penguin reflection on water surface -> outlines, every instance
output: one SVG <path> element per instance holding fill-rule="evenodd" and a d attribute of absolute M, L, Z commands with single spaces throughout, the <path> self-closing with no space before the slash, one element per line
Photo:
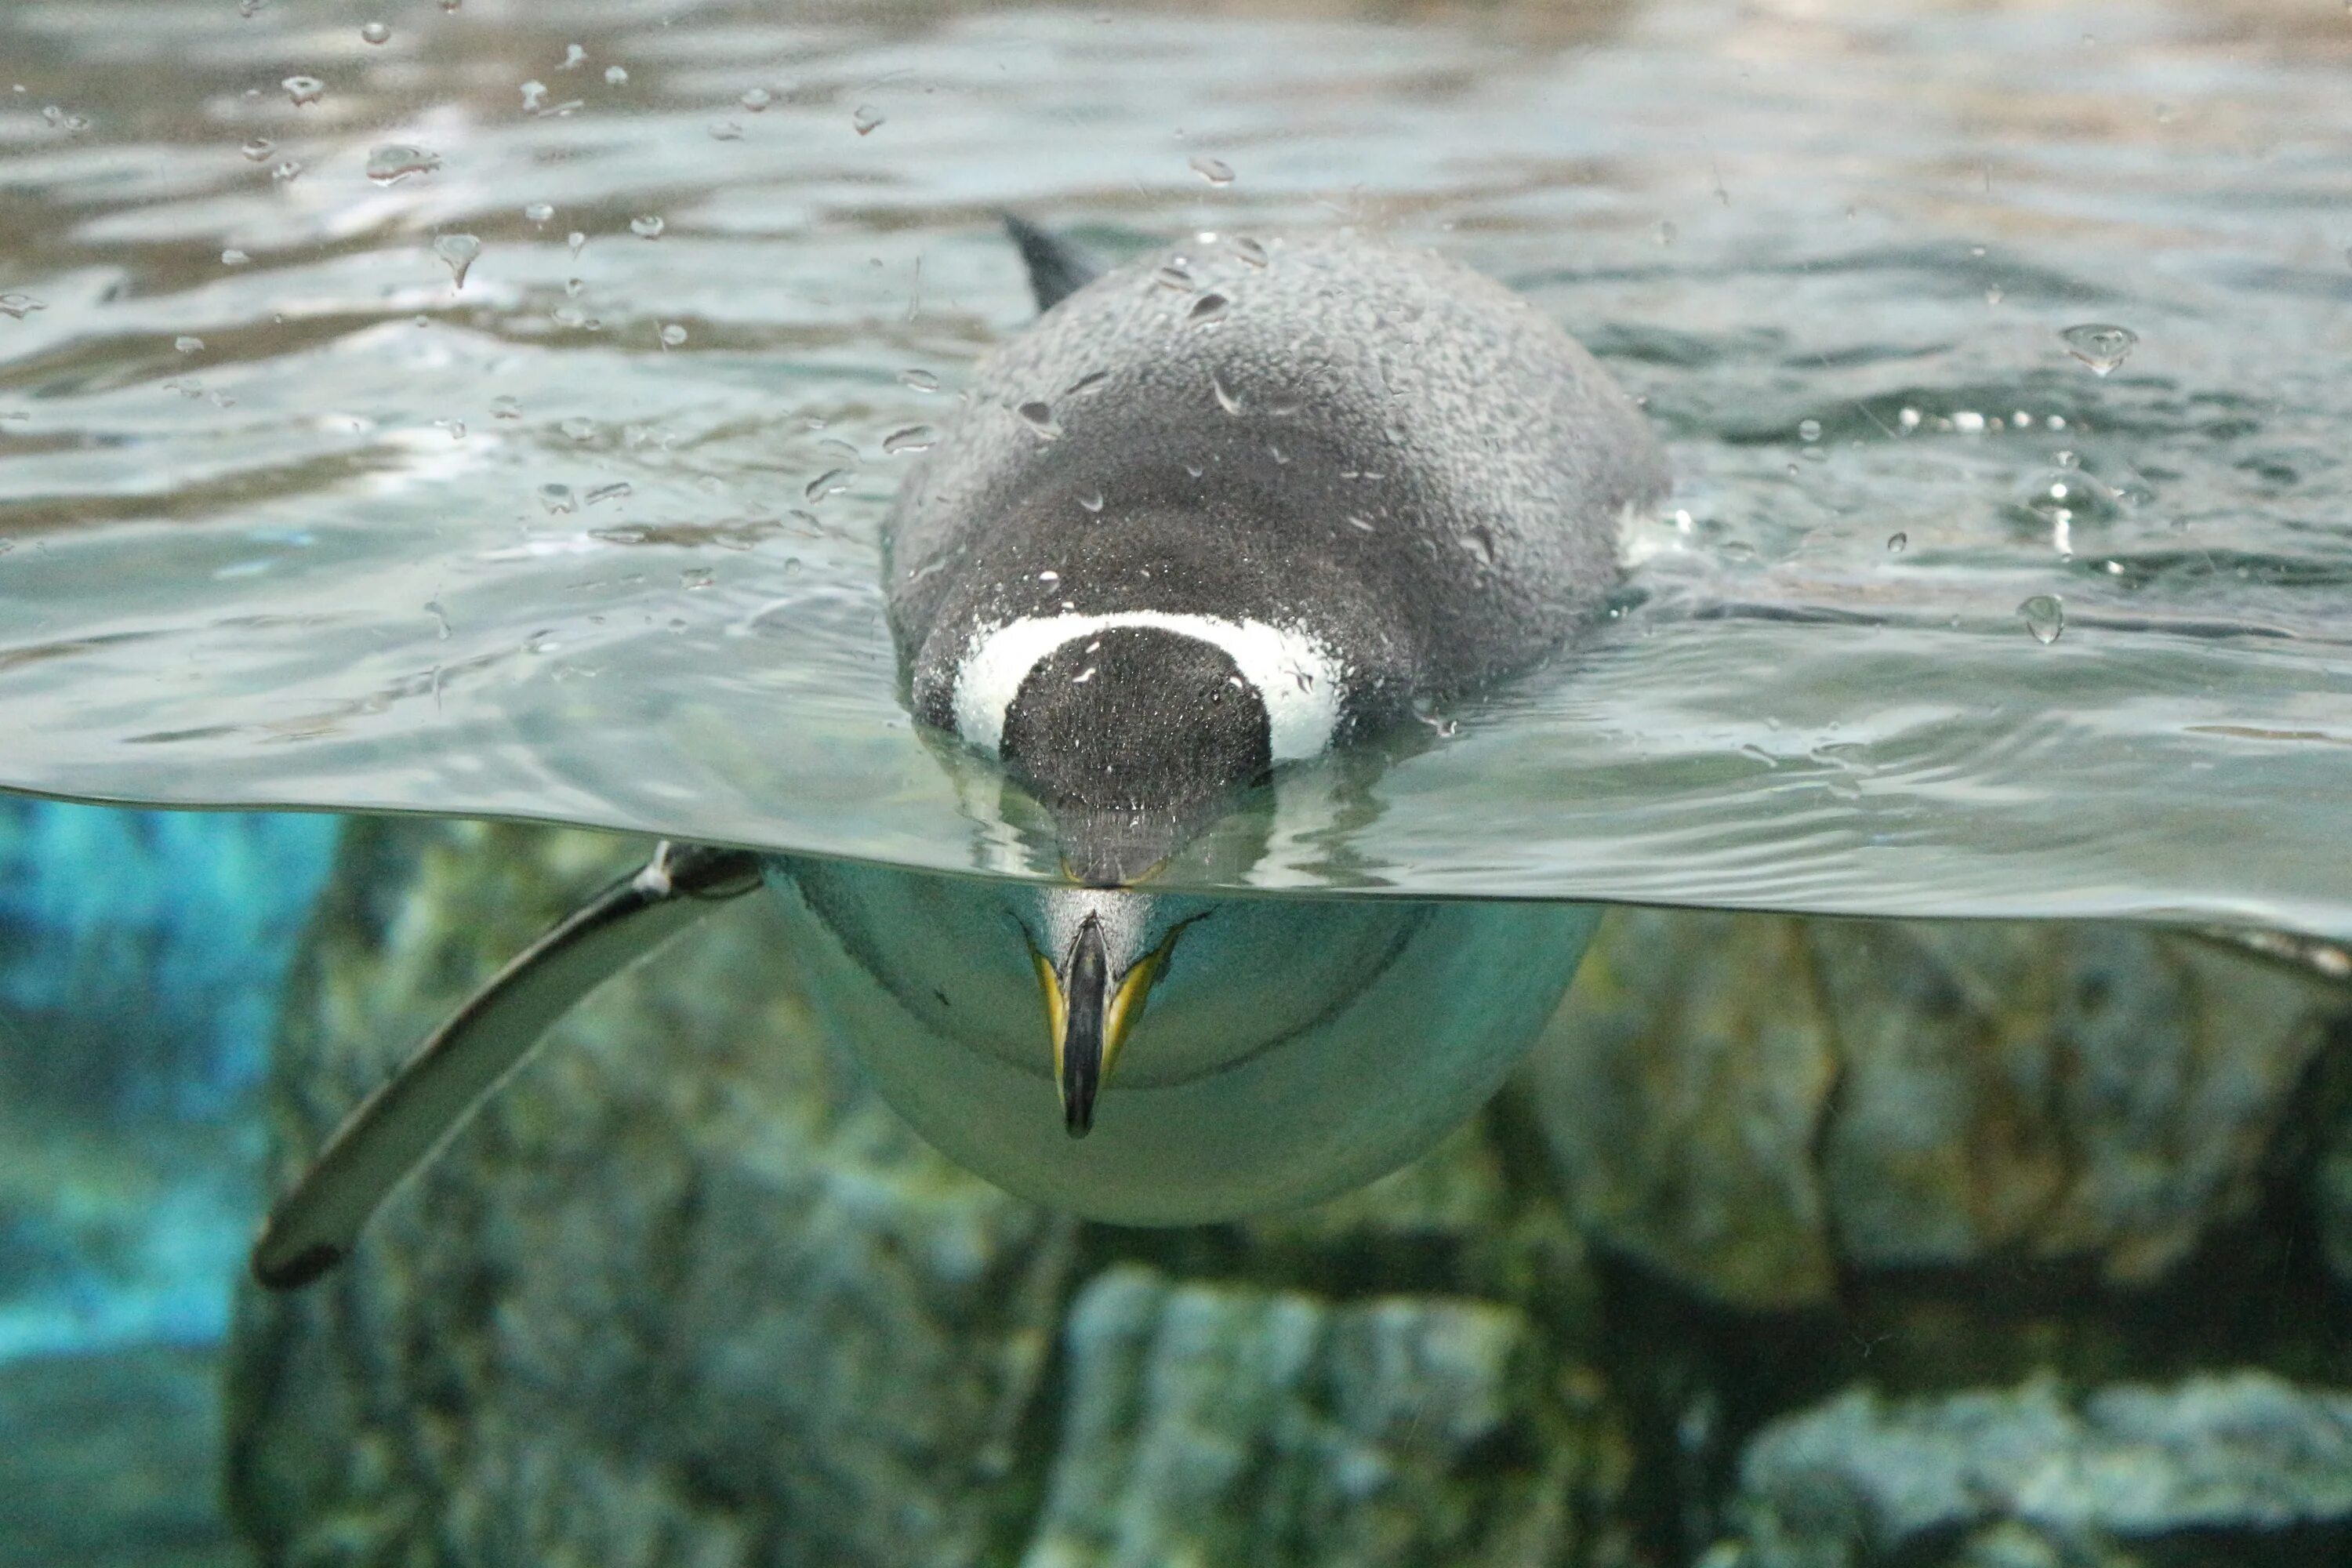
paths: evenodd
<path fill-rule="evenodd" d="M 947 1154 L 1015 1193 L 1100 1219 L 1172 1225 L 1328 1197 L 1405 1163 L 1475 1110 L 1532 1041 L 1570 980 L 1596 916 L 1586 907 L 1534 903 L 1193 896 L 1150 891 L 1150 874 L 1196 830 L 1300 762 L 1403 722 L 1414 711 L 1530 666 L 1591 621 L 1615 580 L 1622 526 L 1666 493 L 1665 461 L 1631 402 L 1586 352 L 1524 300 L 1438 257 L 1346 237 L 1259 242 L 1207 236 L 1107 273 L 1028 225 L 1012 223 L 1044 315 L 982 363 L 953 426 L 904 483 L 885 528 L 888 616 L 916 716 L 996 760 L 1055 819 L 1069 885 L 1042 886 L 668 844 L 644 871 L 586 906 L 503 970 L 349 1119 L 264 1228 L 253 1262 L 265 1284 L 299 1286 L 339 1262 L 382 1197 L 455 1130 L 572 1002 L 722 900 L 766 882 L 786 911 L 792 966 L 815 1013 L 858 1053 L 894 1107 Z"/>

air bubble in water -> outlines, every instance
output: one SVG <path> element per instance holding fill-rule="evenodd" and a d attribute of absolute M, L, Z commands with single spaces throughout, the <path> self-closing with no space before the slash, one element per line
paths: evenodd
<path fill-rule="evenodd" d="M 1228 415 L 1238 416 L 1243 412 L 1243 405 L 1237 395 L 1228 389 L 1220 377 L 1212 372 L 1211 385 L 1214 398 L 1221 409 Z"/>
<path fill-rule="evenodd" d="M 577 43 L 570 43 L 566 47 L 564 58 L 558 68 L 565 70 L 575 69 L 586 61 L 587 56 L 583 47 Z"/>
<path fill-rule="evenodd" d="M 543 82 L 532 79 L 520 84 L 520 89 L 522 99 L 522 107 L 525 112 L 537 113 L 544 107 L 548 89 Z"/>
<path fill-rule="evenodd" d="M 645 215 L 632 220 L 629 226 L 633 234 L 649 240 L 657 238 L 665 232 L 666 225 L 664 219 L 656 215 Z"/>
<path fill-rule="evenodd" d="M 627 480 L 614 480 L 593 488 L 586 491 L 583 499 L 587 506 L 593 507 L 607 501 L 627 499 L 633 492 L 633 485 Z"/>
<path fill-rule="evenodd" d="M 576 259 L 580 255 L 586 241 L 585 233 L 574 230 L 567 236 L 567 246 L 571 255 Z"/>
<path fill-rule="evenodd" d="M 690 568 L 680 573 L 680 584 L 688 591 L 707 589 L 714 585 L 715 574 L 711 568 Z"/>
<path fill-rule="evenodd" d="M 1106 505 L 1106 498 L 1100 490 L 1095 490 L 1080 496 L 1078 500 L 1080 507 L 1089 513 L 1100 513 Z"/>
<path fill-rule="evenodd" d="M 1231 183 L 1235 176 L 1232 167 L 1221 160 L 1203 154 L 1190 159 L 1190 167 L 1212 185 L 1223 186 Z"/>
<path fill-rule="evenodd" d="M 251 258 L 247 253 L 241 249 L 228 248 L 222 251 L 220 258 L 223 265 L 234 267 L 249 264 Z"/>
<path fill-rule="evenodd" d="M 1181 291 L 1191 291 L 1198 286 L 1185 261 L 1181 258 L 1159 268 L 1155 274 L 1155 279 L 1161 286 Z"/>
<path fill-rule="evenodd" d="M 522 216 L 535 224 L 543 224 L 552 219 L 556 210 L 551 204 L 538 202 L 525 205 Z"/>
<path fill-rule="evenodd" d="M 2088 323 L 2066 328 L 2059 334 L 2070 353 L 2102 377 L 2111 373 L 2127 359 L 2138 342 L 2137 334 L 2126 327 L 2105 323 Z"/>
<path fill-rule="evenodd" d="M 442 166 L 439 155 L 423 148 L 405 144 L 386 144 L 373 149 L 368 156 L 365 167 L 366 177 L 379 185 L 389 185 L 409 176 L 433 171 Z"/>
<path fill-rule="evenodd" d="M 255 138 L 244 143 L 240 149 L 242 155 L 249 161 L 258 163 L 267 160 L 276 150 L 276 144 L 268 138 Z"/>
<path fill-rule="evenodd" d="M 887 456 L 923 450 L 935 444 L 938 432 L 929 425 L 917 425 L 895 430 L 884 437 L 881 443 L 881 449 Z"/>
<path fill-rule="evenodd" d="M 772 95 L 766 88 L 754 87 L 746 89 L 739 98 L 740 104 L 746 110 L 754 113 L 763 112 L 773 101 Z"/>
<path fill-rule="evenodd" d="M 193 354 L 203 351 L 205 345 L 200 338 L 191 335 L 181 335 L 174 339 L 174 349 L 184 354 Z"/>
<path fill-rule="evenodd" d="M 661 345 L 666 349 L 680 346 L 688 341 L 688 333 L 686 328 L 677 323 L 667 323 L 660 326 L 657 336 Z"/>
<path fill-rule="evenodd" d="M 859 136 L 868 135 L 886 122 L 883 115 L 869 105 L 859 105 L 852 115 L 852 126 Z"/>
<path fill-rule="evenodd" d="M 1062 428 L 1049 405 L 1042 401 L 1032 401 L 1020 404 L 1015 411 L 1040 439 L 1055 439 L 1062 434 Z"/>
<path fill-rule="evenodd" d="M 323 94 L 324 85 L 320 79 L 307 76 L 297 75 L 282 79 L 281 86 L 294 104 L 299 108 L 316 104 Z"/>
<path fill-rule="evenodd" d="M 900 384 L 913 390 L 924 393 L 935 393 L 940 390 L 941 384 L 939 377 L 932 373 L 920 369 L 908 369 L 898 373 L 898 379 Z"/>
<path fill-rule="evenodd" d="M 433 240 L 432 247 L 435 253 L 450 269 L 453 279 L 453 287 L 462 288 L 469 268 L 480 254 L 481 245 L 478 237 L 470 234 L 458 233 L 441 236 Z"/>
<path fill-rule="evenodd" d="M 609 86 L 619 86 L 625 85 L 629 79 L 628 73 L 625 68 L 616 64 L 607 68 L 604 74 L 604 80 Z"/>
<path fill-rule="evenodd" d="M 1885 549 L 1891 554 L 1902 554 L 1907 548 L 1908 541 L 1906 532 L 1897 531 L 1887 537 Z"/>
<path fill-rule="evenodd" d="M 712 140 L 723 142 L 733 142 L 742 140 L 744 133 L 740 123 L 731 121 L 714 121 L 707 127 L 707 132 Z"/>
<path fill-rule="evenodd" d="M 538 497 L 542 510 L 550 515 L 569 514 L 576 510 L 575 497 L 570 486 L 560 483 L 546 483 L 538 488 Z"/>
<path fill-rule="evenodd" d="M 1188 313 L 1188 321 L 1196 325 L 1213 322 L 1223 314 L 1230 303 L 1229 298 L 1221 293 L 1211 292 L 1201 295 Z"/>
<path fill-rule="evenodd" d="M 2063 630 L 2064 619 L 2062 601 L 2056 595 L 2038 595 L 2028 598 L 2020 605 L 2019 611 L 2030 633 L 2037 642 L 2046 646 L 2058 640 Z"/>
<path fill-rule="evenodd" d="M 846 468 L 837 468 L 825 471 L 811 480 L 804 487 L 804 498 L 811 503 L 818 502 L 827 496 L 847 490 L 852 477 Z"/>
<path fill-rule="evenodd" d="M 380 46 L 388 42 L 391 37 L 391 28 L 382 21 L 369 21 L 360 27 L 360 36 L 362 41 L 370 45 Z"/>
<path fill-rule="evenodd" d="M 1800 439 L 1807 443 L 1819 442 L 1822 434 L 1822 426 L 1820 420 L 1809 418 L 1801 421 L 1798 426 Z"/>
<path fill-rule="evenodd" d="M 560 421 L 559 428 L 563 435 L 576 442 L 584 443 L 593 439 L 597 432 L 597 427 L 593 420 L 582 416 L 572 416 Z"/>
<path fill-rule="evenodd" d="M 1263 245 L 1255 239 L 1247 237 L 1236 236 L 1228 240 L 1229 247 L 1239 259 L 1255 268 L 1264 268 L 1267 263 L 1267 254 Z"/>
<path fill-rule="evenodd" d="M 499 419 L 515 420 L 521 418 L 521 410 L 519 399 L 511 395 L 500 395 L 492 398 L 489 406 L 493 416 Z"/>
<path fill-rule="evenodd" d="M 299 161 L 289 159 L 277 163 L 271 170 L 272 181 L 281 184 L 288 183 L 298 177 L 303 170 L 303 165 Z"/>

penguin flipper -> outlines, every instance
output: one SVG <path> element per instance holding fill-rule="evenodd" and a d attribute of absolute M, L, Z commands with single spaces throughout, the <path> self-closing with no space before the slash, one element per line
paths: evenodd
<path fill-rule="evenodd" d="M 292 1189 L 273 1208 L 251 1252 L 251 1268 L 259 1284 L 277 1290 L 299 1288 L 327 1273 L 348 1254 L 366 1220 L 390 1192 L 436 1152 L 525 1058 L 557 1018 L 605 979 L 695 921 L 719 903 L 760 885 L 759 859 L 750 852 L 664 842 L 646 867 L 578 909 L 502 969 L 425 1041 L 394 1075 L 352 1112 Z"/>
<path fill-rule="evenodd" d="M 1045 311 L 1108 270 L 1104 263 L 1072 243 L 1012 214 L 1003 214 L 1004 226 L 1022 256 L 1039 311 Z"/>

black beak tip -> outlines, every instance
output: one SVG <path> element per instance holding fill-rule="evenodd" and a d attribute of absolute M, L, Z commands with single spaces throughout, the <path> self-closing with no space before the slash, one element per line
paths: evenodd
<path fill-rule="evenodd" d="M 1066 1096 L 1064 1107 L 1066 1132 L 1073 1140 L 1083 1139 L 1091 1131 L 1094 1115 L 1094 1096 L 1090 1091 L 1080 1090 Z"/>
<path fill-rule="evenodd" d="M 273 1267 L 263 1263 L 258 1247 L 252 1260 L 252 1269 L 257 1283 L 273 1291 L 289 1291 L 299 1289 L 315 1281 L 337 1267 L 343 1259 L 343 1250 L 330 1243 L 318 1243 Z"/>

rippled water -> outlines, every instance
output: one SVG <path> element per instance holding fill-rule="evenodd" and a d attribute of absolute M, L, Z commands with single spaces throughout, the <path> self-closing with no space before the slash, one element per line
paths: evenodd
<path fill-rule="evenodd" d="M 1384 22 L 1036 10 L 955 16 L 876 4 L 791 22 L 766 6 L 466 1 L 462 6 L 21 5 L 0 21 L 16 89 L 0 110 L 0 784 L 89 798 L 513 814 L 952 868 L 1047 873 L 1050 847 L 988 768 L 909 729 L 880 614 L 875 526 L 900 470 L 984 350 L 1028 316 L 1023 279 L 992 216 L 1009 206 L 1118 251 L 1202 227 L 1264 236 L 1344 226 L 1444 250 L 1535 297 L 1649 401 L 1679 474 L 1674 511 L 1641 534 L 1619 613 L 1584 649 L 1383 751 L 1295 775 L 1170 871 L 1192 885 L 1586 896 L 1894 913 L 2200 914 L 2352 933 L 2341 815 L 2352 777 L 2352 510 L 2345 454 L 2352 324 L 2352 22 L 2204 8 L 1677 4 Z"/>

